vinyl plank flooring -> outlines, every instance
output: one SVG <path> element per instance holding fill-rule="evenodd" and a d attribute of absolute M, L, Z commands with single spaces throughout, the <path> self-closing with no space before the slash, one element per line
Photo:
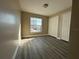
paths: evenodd
<path fill-rule="evenodd" d="M 53 37 L 49 36 L 41 36 L 43 37 L 30 38 L 31 40 L 28 39 L 28 42 L 25 43 L 22 48 L 22 52 L 21 55 L 22 59 L 67 59 L 69 54 L 69 50 L 68 52 L 69 47 L 69 43 L 64 42 Z"/>

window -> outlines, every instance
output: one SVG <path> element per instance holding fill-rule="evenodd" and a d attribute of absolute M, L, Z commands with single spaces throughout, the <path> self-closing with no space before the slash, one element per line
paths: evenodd
<path fill-rule="evenodd" d="M 30 32 L 42 32 L 42 19 L 41 18 L 31 17 L 30 20 Z"/>

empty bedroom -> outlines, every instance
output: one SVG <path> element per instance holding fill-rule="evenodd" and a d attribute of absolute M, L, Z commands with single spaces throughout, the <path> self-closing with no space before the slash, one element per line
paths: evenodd
<path fill-rule="evenodd" d="M 72 0 L 20 0 L 21 12 L 21 50 L 22 48 L 20 58 L 23 59 L 67 59 L 69 54 L 69 40 L 70 30 L 71 14 L 72 4 Z M 18 58 L 19 57 L 15 58 L 18 59 Z"/>
<path fill-rule="evenodd" d="M 78 21 L 79 17 L 77 12 L 79 11 L 79 1 L 73 0 L 74 1 L 70 0 L 0 0 L 0 59 L 70 59 L 69 57 L 70 55 L 72 56 L 72 54 L 75 55 L 79 57 L 76 53 L 78 53 L 77 50 L 79 50 L 79 49 L 75 50 L 76 47 L 77 49 L 78 44 L 77 44 L 75 40 L 79 39 L 79 25 Z M 76 43 L 75 45 L 70 43 L 72 43 L 72 40 L 74 40 L 73 43 Z M 72 50 L 73 47 L 74 46 L 74 50 Z M 76 56 L 75 59 L 78 59 Z M 74 45 L 72 46 L 70 45 Z M 69 50 L 70 48 L 71 50 Z M 70 58 L 72 59 L 74 58 Z"/>

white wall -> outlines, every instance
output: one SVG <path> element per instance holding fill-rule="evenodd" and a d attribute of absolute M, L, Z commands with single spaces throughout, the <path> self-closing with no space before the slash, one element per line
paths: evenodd
<path fill-rule="evenodd" d="M 64 40 L 69 41 L 70 28 L 71 16 L 71 12 L 65 12 L 67 13 L 63 13 L 62 16 L 62 37 L 60 37 Z"/>
<path fill-rule="evenodd" d="M 49 30 L 48 34 L 56 37 L 64 40 L 69 41 L 69 39 L 70 27 L 71 15 L 71 11 L 67 11 L 69 12 L 65 12 L 60 14 L 53 17 L 53 16 L 49 18 Z"/>
<path fill-rule="evenodd" d="M 49 20 L 49 27 L 48 34 L 56 37 L 58 36 L 58 22 L 59 16 L 54 16 L 56 17 L 50 17 Z"/>
<path fill-rule="evenodd" d="M 20 17 L 20 12 L 19 8 L 20 10 L 19 4 L 17 0 L 0 0 L 0 59 L 13 59 L 14 54 L 18 44 L 18 35 L 19 31 Z"/>

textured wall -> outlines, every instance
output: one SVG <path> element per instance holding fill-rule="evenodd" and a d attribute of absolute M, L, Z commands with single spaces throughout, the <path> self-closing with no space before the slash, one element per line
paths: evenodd
<path fill-rule="evenodd" d="M 48 17 L 47 16 L 43 16 L 39 15 L 26 12 L 22 12 L 21 15 L 22 16 L 21 19 L 21 24 L 22 30 L 21 28 L 22 32 L 22 37 L 26 37 L 32 35 L 36 35 L 47 34 L 48 32 Z M 42 32 L 38 33 L 31 33 L 30 30 L 30 17 L 38 17 L 43 19 L 42 30 Z"/>

